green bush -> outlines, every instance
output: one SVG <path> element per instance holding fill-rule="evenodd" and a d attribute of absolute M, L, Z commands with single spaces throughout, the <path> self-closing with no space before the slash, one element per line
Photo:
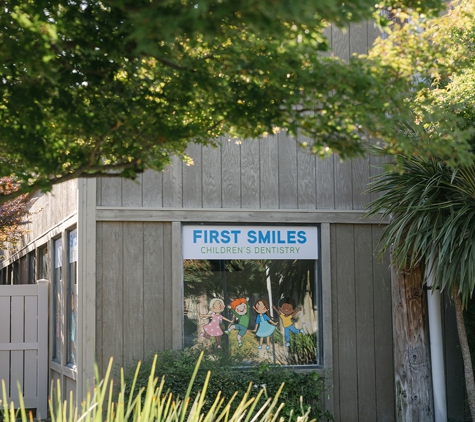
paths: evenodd
<path fill-rule="evenodd" d="M 309 416 L 319 421 L 334 420 L 328 411 L 324 411 L 322 401 L 324 386 L 324 378 L 315 372 L 299 372 L 288 368 L 268 364 L 252 365 L 252 361 L 245 355 L 230 357 L 225 353 L 213 353 L 206 349 L 189 397 L 194 399 L 201 388 L 209 371 L 211 373 L 207 391 L 208 396 L 215 397 L 219 394 L 227 401 L 237 392 L 237 398 L 241 399 L 251 383 L 252 385 L 248 395 L 255 398 L 261 392 L 260 405 L 268 398 L 275 396 L 283 384 L 279 399 L 286 403 L 280 414 L 289 417 L 292 410 L 301 409 L 305 412 L 309 409 Z M 186 393 L 188 384 L 199 357 L 203 350 L 195 348 L 190 348 L 183 351 L 165 351 L 157 353 L 155 376 L 160 379 L 164 376 L 164 388 L 178 397 L 184 397 Z M 146 385 L 153 361 L 151 357 L 142 363 L 138 374 L 134 392 Z M 126 387 L 126 395 L 131 393 L 132 385 L 130 381 L 135 374 L 133 367 L 127 371 L 125 377 Z M 204 403 L 204 410 L 208 410 L 212 403 L 208 401 Z M 298 416 L 294 414 L 291 419 L 296 420 Z M 231 406 L 232 411 L 236 407 L 237 403 Z"/>
<path fill-rule="evenodd" d="M 115 387 L 119 390 L 113 397 L 114 383 L 110 378 L 112 360 L 102 381 L 97 377 L 95 388 L 88 395 L 78 411 L 71 398 L 63 402 L 60 395 L 61 387 L 57 386 L 56 394 L 52 394 L 55 400 L 50 401 L 50 422 L 152 422 L 277 422 L 289 422 L 293 420 L 295 411 L 299 422 L 309 422 L 309 411 L 304 411 L 302 406 L 289 410 L 279 401 L 287 398 L 279 396 L 283 390 L 282 385 L 273 397 L 267 397 L 265 389 L 261 389 L 255 395 L 251 386 L 240 394 L 236 393 L 229 397 L 224 397 L 218 392 L 215 396 L 207 387 L 212 385 L 208 371 L 201 384 L 198 380 L 204 368 L 199 369 L 203 356 L 203 352 L 198 356 L 194 366 L 189 366 L 196 356 L 185 353 L 175 366 L 182 375 L 187 368 L 192 370 L 186 374 L 186 383 L 180 386 L 186 389 L 180 398 L 165 389 L 165 377 L 160 380 L 157 376 L 157 356 L 148 365 L 148 375 L 139 363 L 132 378 L 126 377 L 121 369 L 120 385 Z M 13 402 L 8 402 L 4 383 L 3 382 L 1 408 L 5 422 L 33 422 L 33 415 L 27 414 L 21 397 L 19 410 L 14 408 Z M 170 364 L 174 353 L 163 354 Z M 192 399 L 193 388 L 201 390 Z M 209 360 L 205 359 L 205 366 L 209 365 Z M 158 367 L 163 368 L 163 362 Z"/>

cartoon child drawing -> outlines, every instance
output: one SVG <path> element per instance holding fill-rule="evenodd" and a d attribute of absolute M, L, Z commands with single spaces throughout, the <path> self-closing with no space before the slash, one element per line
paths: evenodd
<path fill-rule="evenodd" d="M 290 346 L 290 332 L 297 333 L 304 333 L 303 329 L 297 329 L 293 324 L 292 319 L 297 313 L 301 311 L 300 307 L 294 310 L 294 306 L 291 297 L 286 297 L 281 300 L 279 308 L 273 306 L 274 310 L 278 313 L 283 325 L 284 329 L 284 334 L 286 343 L 285 346 L 288 347 Z"/>
<path fill-rule="evenodd" d="M 258 315 L 257 314 L 256 321 L 256 325 L 254 331 L 259 339 L 259 344 L 258 349 L 262 349 L 263 338 L 266 338 L 266 344 L 267 342 L 266 350 L 270 349 L 269 338 L 274 332 L 276 328 L 277 323 L 271 320 L 269 314 L 269 304 L 267 300 L 263 299 L 258 299 L 254 304 L 254 309 Z"/>
<path fill-rule="evenodd" d="M 249 298 L 238 298 L 233 301 L 228 306 L 231 310 L 236 320 L 236 323 L 231 323 L 228 328 L 229 329 L 224 332 L 228 333 L 233 330 L 238 330 L 237 340 L 238 342 L 238 347 L 242 347 L 242 338 L 247 331 L 249 326 L 250 318 Z"/>
<path fill-rule="evenodd" d="M 203 332 L 200 333 L 200 336 L 203 336 L 208 339 L 211 337 L 215 337 L 217 348 L 221 348 L 220 341 L 220 336 L 224 335 L 220 325 L 220 321 L 223 320 L 227 321 L 231 323 L 232 321 L 228 319 L 221 315 L 221 313 L 225 308 L 224 302 L 218 298 L 213 298 L 210 302 L 209 307 L 211 312 L 207 314 L 200 314 L 199 316 L 202 318 L 211 318 L 211 321 L 207 324 L 203 326 Z"/>

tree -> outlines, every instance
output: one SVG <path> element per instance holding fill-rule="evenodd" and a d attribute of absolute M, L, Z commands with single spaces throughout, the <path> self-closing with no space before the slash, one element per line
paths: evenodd
<path fill-rule="evenodd" d="M 4 250 L 17 243 L 26 232 L 27 217 L 30 215 L 29 211 L 31 203 L 31 198 L 26 193 L 0 205 L 0 249 Z M 4 177 L 0 179 L 0 195 L 7 195 L 18 190 L 18 186 L 12 178 Z"/>
<path fill-rule="evenodd" d="M 394 265 L 413 269 L 420 265 L 428 272 L 432 271 L 434 279 L 433 287 L 448 291 L 453 298 L 456 312 L 457 329 L 463 357 L 468 398 L 471 414 L 475 415 L 475 385 L 470 353 L 463 317 L 463 310 L 472 294 L 475 284 L 475 205 L 475 167 L 471 166 L 453 170 L 436 158 L 414 157 L 405 157 L 403 172 L 389 172 L 382 174 L 370 188 L 371 192 L 382 192 L 381 196 L 370 204 L 372 216 L 382 211 L 385 216 L 391 216 L 391 220 L 384 233 L 382 247 L 383 251 L 392 247 L 392 259 Z M 432 259 L 435 263 L 432 269 L 428 264 Z"/>
<path fill-rule="evenodd" d="M 373 16 L 374 6 L 369 0 L 328 1 L 254 0 L 169 0 L 165 1 L 97 0 L 70 1 L 56 0 L 20 1 L 8 0 L 2 3 L 0 46 L 1 67 L 0 92 L 0 175 L 14 175 L 22 187 L 14 195 L 38 189 L 47 190 L 56 183 L 80 176 L 118 175 L 132 178 L 147 168 L 161 170 L 172 154 L 182 155 L 188 142 L 209 143 L 218 136 L 255 137 L 278 130 L 305 134 L 313 138 L 312 150 L 321 155 L 334 152 L 345 158 L 364 153 L 371 135 L 384 139 L 389 151 L 411 152 L 415 147 L 393 127 L 407 118 L 406 95 L 412 88 L 411 79 L 396 72 L 379 57 L 353 58 L 348 64 L 330 55 L 322 55 L 329 47 L 324 32 L 330 23 L 340 26 Z M 441 8 L 439 0 L 404 0 L 395 6 L 431 13 Z M 438 143 L 436 150 L 451 144 L 452 139 Z M 379 7 L 393 6 L 391 0 L 385 0 Z"/>
<path fill-rule="evenodd" d="M 413 118 L 397 128 L 409 139 L 425 140 L 419 145 L 443 142 L 448 139 L 452 140 L 444 154 L 428 154 L 424 149 L 411 155 L 401 154 L 394 160 L 400 164 L 396 172 L 389 170 L 379 175 L 370 188 L 370 192 L 378 192 L 382 195 L 369 205 L 371 217 L 380 212 L 391 218 L 382 238 L 382 251 L 392 248 L 392 261 L 400 268 L 408 266 L 412 271 L 419 265 L 432 274 L 434 279 L 433 288 L 445 289 L 453 298 L 456 311 L 457 328 L 463 356 L 466 384 L 471 415 L 475 415 L 475 384 L 463 317 L 463 310 L 472 294 L 475 286 L 475 233 L 473 229 L 475 221 L 475 167 L 472 160 L 449 160 L 450 149 L 463 148 L 468 157 L 473 157 L 474 139 L 473 124 L 475 120 L 475 74 L 473 70 L 475 46 L 474 3 L 469 1 L 460 1 L 441 17 L 429 19 L 417 14 L 396 30 L 385 40 L 380 42 L 371 53 L 382 57 L 396 70 L 412 73 L 415 82 L 413 92 L 406 98 L 413 111 Z"/>

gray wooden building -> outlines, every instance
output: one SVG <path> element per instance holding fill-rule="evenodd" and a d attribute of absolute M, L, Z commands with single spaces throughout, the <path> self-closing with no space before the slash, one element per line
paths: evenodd
<path fill-rule="evenodd" d="M 376 250 L 385 222 L 363 219 L 364 209 L 371 197 L 364 194 L 371 176 L 379 172 L 380 158 L 370 157 L 342 162 L 334 155 L 322 161 L 299 146 L 283 132 L 262 139 L 241 141 L 220 139 L 218 148 L 190 144 L 188 153 L 195 164 L 188 166 L 177 159 L 162 173 L 147 171 L 135 181 L 114 178 L 80 179 L 56 186 L 52 193 L 39 196 L 33 208 L 40 211 L 32 216 L 31 230 L 14 253 L 8 253 L 0 271 L 2 283 L 26 283 L 41 278 L 50 279 L 49 381 L 60 380 L 65 395 L 72 391 L 76 399 L 82 399 L 93 379 L 95 361 L 102 372 L 112 355 L 116 363 L 126 365 L 155 351 L 169 348 L 182 349 L 185 344 L 186 287 L 184 283 L 183 230 L 184 226 L 222 227 L 317 228 L 318 248 L 315 253 L 318 298 L 314 298 L 316 326 L 311 333 L 318 347 L 317 358 L 301 369 L 324 372 L 327 377 L 326 405 L 338 421 L 394 421 L 396 416 L 390 260 L 377 260 Z M 334 52 L 345 59 L 352 53 L 364 53 L 376 35 L 372 24 L 354 25 L 345 33 L 335 29 L 329 32 Z M 457 420 L 463 420 L 460 402 L 464 396 L 457 348 L 453 347 L 453 329 L 447 329 L 446 352 L 449 414 Z M 446 323 L 453 328 L 452 314 L 447 312 Z"/>

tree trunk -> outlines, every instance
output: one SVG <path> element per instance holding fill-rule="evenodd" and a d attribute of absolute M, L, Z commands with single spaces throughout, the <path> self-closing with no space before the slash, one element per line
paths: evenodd
<path fill-rule="evenodd" d="M 463 309 L 459 293 L 459 287 L 457 283 L 454 289 L 453 296 L 455 307 L 457 328 L 459 340 L 463 358 L 465 379 L 467 392 L 468 402 L 472 418 L 475 418 L 475 385 L 472 364 L 465 326 L 463 316 Z"/>
<path fill-rule="evenodd" d="M 396 421 L 401 422 L 429 422 L 434 421 L 432 380 L 430 360 L 426 297 L 423 287 L 422 273 L 419 267 L 410 273 L 392 267 L 393 325 L 395 377 L 396 397 Z"/>

